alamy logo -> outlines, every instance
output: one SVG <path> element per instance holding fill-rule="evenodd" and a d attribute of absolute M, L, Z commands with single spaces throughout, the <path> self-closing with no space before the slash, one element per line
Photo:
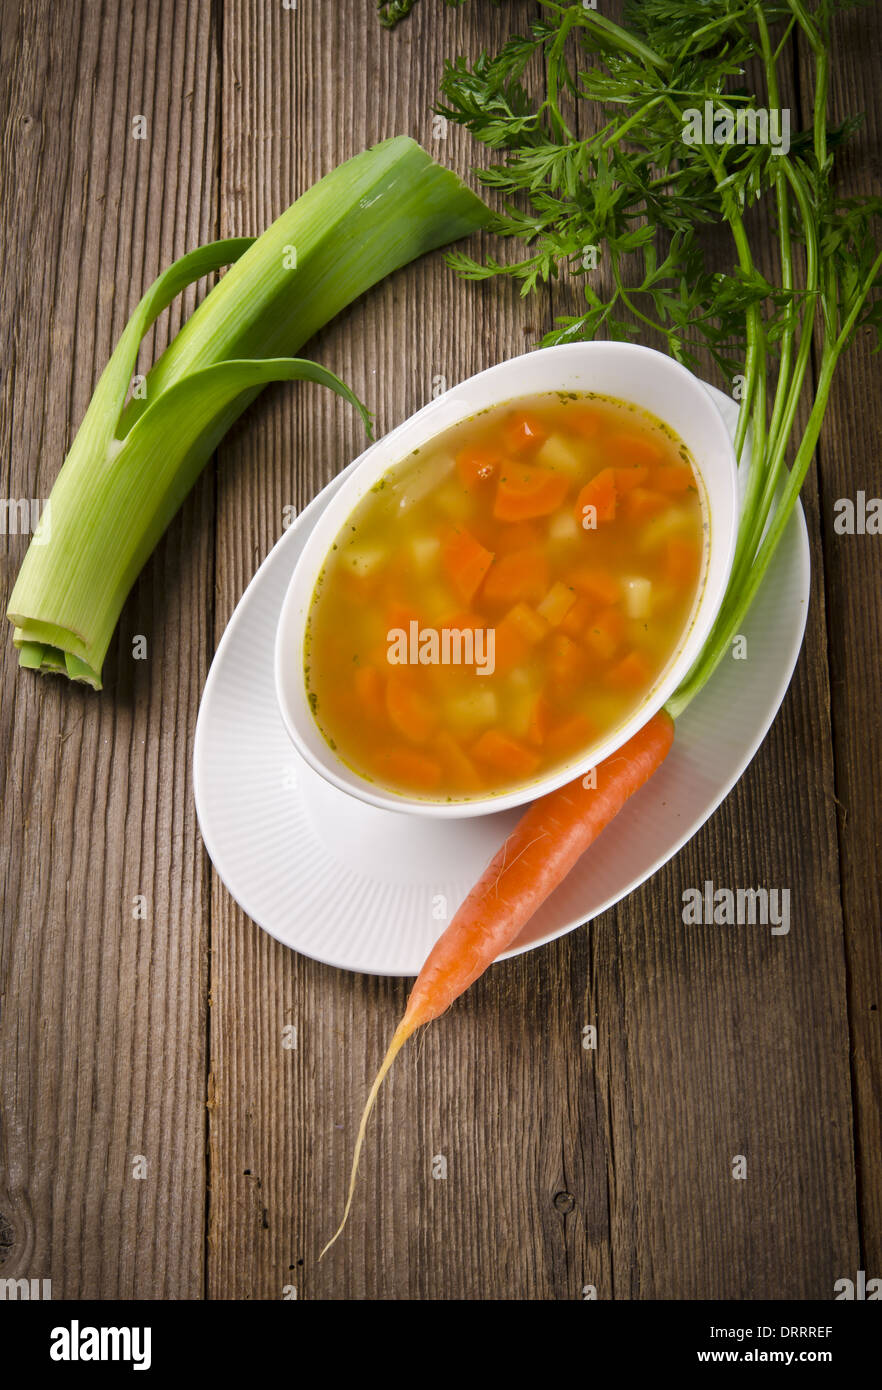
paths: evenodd
<path fill-rule="evenodd" d="M 723 145 L 730 144 L 769 145 L 774 155 L 787 154 L 790 148 L 790 109 L 743 108 L 734 112 L 724 107 L 716 108 L 711 100 L 706 100 L 702 109 L 690 107 L 682 112 L 683 129 L 681 138 L 686 145 Z"/>
<path fill-rule="evenodd" d="M 0 1300 L 4 1301 L 11 1300 L 47 1301 L 51 1300 L 51 1279 L 0 1278 Z"/>
<path fill-rule="evenodd" d="M 387 635 L 387 661 L 393 665 L 474 665 L 478 676 L 490 676 L 495 668 L 495 629 L 463 628 L 421 628 L 417 620 L 411 620 L 407 631 L 401 628 L 390 629 Z"/>
<path fill-rule="evenodd" d="M 682 897 L 683 905 L 682 920 L 685 925 L 711 924 L 726 925 L 758 925 L 770 926 L 772 935 L 787 935 L 790 930 L 790 889 L 740 888 L 734 890 L 723 887 L 715 888 L 713 881 L 705 881 L 702 889 L 692 888 L 684 890 Z"/>
<path fill-rule="evenodd" d="M 50 538 L 50 512 L 49 499 L 0 497 L 0 535 L 31 535 L 35 544 L 46 544 Z"/>
<path fill-rule="evenodd" d="M 152 1332 L 150 1327 L 105 1327 L 81 1326 L 77 1320 L 72 1320 L 69 1327 L 58 1326 L 51 1330 L 50 1358 L 55 1361 L 130 1361 L 134 1371 L 149 1369 L 151 1364 L 151 1346 Z"/>
<path fill-rule="evenodd" d="M 865 1271 L 858 1270 L 854 1281 L 849 1278 L 842 1278 L 836 1281 L 834 1285 L 835 1301 L 882 1301 L 882 1279 L 874 1278 L 867 1280 Z"/>

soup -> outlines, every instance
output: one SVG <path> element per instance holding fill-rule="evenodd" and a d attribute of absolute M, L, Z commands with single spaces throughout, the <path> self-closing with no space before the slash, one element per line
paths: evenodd
<path fill-rule="evenodd" d="M 401 793 L 453 800 L 503 793 L 573 762 L 622 723 L 643 702 L 681 643 L 699 592 L 707 531 L 697 477 L 685 446 L 668 427 L 631 404 L 595 395 L 561 393 L 518 399 L 481 413 L 447 430 L 387 471 L 352 512 L 329 553 L 312 598 L 305 640 L 305 679 L 313 716 L 325 739 L 341 759 L 364 778 Z"/>

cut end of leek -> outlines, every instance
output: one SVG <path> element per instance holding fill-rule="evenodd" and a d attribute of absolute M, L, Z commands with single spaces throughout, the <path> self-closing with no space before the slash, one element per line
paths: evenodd
<path fill-rule="evenodd" d="M 370 435 L 370 416 L 356 396 L 326 368 L 291 355 L 322 326 L 379 280 L 427 251 L 449 244 L 486 224 L 490 211 L 452 172 L 439 165 L 412 139 L 396 136 L 342 164 L 306 192 L 258 239 L 237 238 L 204 246 L 176 261 L 152 286 L 136 308 L 98 384 L 79 430 L 50 495 L 51 529 L 30 543 L 7 609 L 21 666 L 34 671 L 59 672 L 100 690 L 104 658 L 126 598 L 140 570 L 226 431 L 265 385 L 278 380 L 312 380 L 330 387 L 359 410 Z M 224 266 L 232 266 L 189 319 L 148 374 L 143 393 L 125 405 L 141 341 L 158 315 L 188 284 Z"/>

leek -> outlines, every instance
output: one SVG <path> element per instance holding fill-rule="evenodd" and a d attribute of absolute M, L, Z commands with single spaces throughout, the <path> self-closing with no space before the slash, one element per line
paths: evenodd
<path fill-rule="evenodd" d="M 212 243 L 185 255 L 160 276 L 139 303 L 102 375 L 25 556 L 7 608 L 22 667 L 59 672 L 100 690 L 103 662 L 123 604 L 141 568 L 226 431 L 265 385 L 280 380 L 310 380 L 327 386 L 359 409 L 369 431 L 369 415 L 347 386 L 325 367 L 291 355 L 331 318 L 383 277 L 428 251 L 465 236 L 487 222 L 487 208 L 452 172 L 441 167 L 413 140 L 397 136 L 349 160 L 310 188 L 258 238 L 238 238 Z M 147 375 L 143 395 L 126 402 L 141 341 L 158 315 L 188 284 L 226 265 L 232 266 L 188 320 Z"/>

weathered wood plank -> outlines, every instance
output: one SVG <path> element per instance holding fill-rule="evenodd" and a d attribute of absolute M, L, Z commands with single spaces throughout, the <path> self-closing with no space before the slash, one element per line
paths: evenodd
<path fill-rule="evenodd" d="M 861 1239 L 861 1266 L 871 1278 L 882 1269 L 882 997 L 882 897 L 879 872 L 882 795 L 876 770 L 882 755 L 882 698 L 879 679 L 879 637 L 882 630 L 882 564 L 879 535 L 836 533 L 837 500 L 856 501 L 859 489 L 869 498 L 880 496 L 878 456 L 882 430 L 882 366 L 864 332 L 840 367 L 831 395 L 826 427 L 817 452 L 828 620 L 828 650 L 847 971 Z M 862 111 L 866 121 L 837 164 L 843 193 L 879 196 L 882 178 L 879 159 L 880 121 L 878 74 L 879 15 L 871 9 L 839 15 L 831 97 L 832 117 L 837 121 Z"/>
<path fill-rule="evenodd" d="M 18 672 L 7 632 L 2 643 L 2 824 L 4 900 L 0 1207 L 14 1232 L 3 1274 L 51 1278 L 54 1297 L 199 1297 L 204 1259 L 205 1036 L 207 873 L 198 845 L 190 781 L 190 743 L 212 635 L 213 486 L 210 479 L 199 486 L 134 590 L 105 669 L 106 689 L 99 696 L 55 679 Z M 148 282 L 176 256 L 216 234 L 216 43 L 210 8 L 163 1 L 155 4 L 2 7 L 3 186 L 0 200 L 5 266 L 0 290 L 4 341 L 2 440 L 3 491 L 13 497 L 46 495 L 117 335 Z M 26 547 L 26 536 L 4 537 L 2 584 L 5 600 Z M 181 315 L 177 306 L 156 329 L 160 347 Z M 132 661 L 132 635 L 147 636 L 148 660 Z M 146 116 L 146 139 L 133 139 L 134 116 Z M 132 917 L 136 894 L 146 898 L 146 919 Z M 147 1158 L 146 1179 L 133 1177 L 136 1155 Z"/>

